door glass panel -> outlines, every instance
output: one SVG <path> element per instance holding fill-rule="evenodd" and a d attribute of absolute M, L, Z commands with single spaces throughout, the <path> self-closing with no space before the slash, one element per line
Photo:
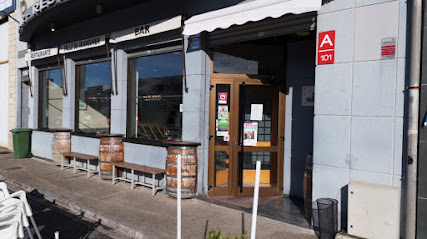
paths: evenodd
<path fill-rule="evenodd" d="M 275 166 L 277 163 L 277 152 L 244 152 L 243 163 L 243 187 L 254 187 L 255 182 L 256 164 L 257 160 L 261 161 L 260 186 L 261 187 L 270 187 L 276 185 L 277 181 L 277 167 Z"/>
<path fill-rule="evenodd" d="M 216 108 L 215 112 L 216 118 L 216 132 L 215 139 L 216 145 L 229 145 L 230 139 L 230 112 L 229 114 L 230 108 L 230 84 L 218 84 L 216 87 Z"/>
<path fill-rule="evenodd" d="M 275 92 L 270 87 L 264 86 L 245 86 L 245 90 L 244 119 L 246 123 L 254 123 L 258 129 L 256 133 L 257 137 L 256 147 L 267 147 L 274 146 L 277 141 L 273 139 L 272 135 L 273 129 L 276 126 L 277 122 L 272 122 L 273 114 L 273 95 Z M 251 116 L 252 107 L 253 103 L 255 105 L 262 105 L 262 120 L 252 120 Z M 249 146 L 248 145 L 245 141 L 245 146 Z M 255 116 L 254 113 L 252 116 Z M 240 144 L 242 143 L 240 140 Z"/>
<path fill-rule="evenodd" d="M 215 154 L 215 183 L 217 187 L 228 187 L 229 164 L 229 155 L 227 152 L 221 151 L 216 151 Z"/>

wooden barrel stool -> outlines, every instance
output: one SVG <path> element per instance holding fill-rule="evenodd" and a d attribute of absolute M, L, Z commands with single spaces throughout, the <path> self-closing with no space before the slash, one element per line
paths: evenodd
<path fill-rule="evenodd" d="M 102 179 L 108 180 L 112 180 L 112 167 L 111 162 L 124 162 L 124 145 L 122 139 L 123 135 L 119 134 L 111 134 L 109 135 L 98 135 L 102 137 L 100 141 L 99 158 L 99 164 L 101 175 L 100 173 Z"/>
<path fill-rule="evenodd" d="M 57 131 L 59 132 L 54 132 L 52 146 L 52 157 L 53 163 L 57 165 L 61 165 L 61 160 L 62 156 L 61 153 L 71 152 L 71 136 L 70 132 L 61 132 Z"/>
<path fill-rule="evenodd" d="M 166 161 L 166 192 L 169 196 L 173 197 L 177 197 L 177 161 L 179 154 L 181 157 L 181 198 L 192 198 L 196 196 L 197 192 L 198 159 L 197 154 L 197 147 L 198 143 L 178 142 L 182 145 L 177 145 L 177 142 L 172 142 L 166 141 L 175 145 L 168 146 L 168 153 Z"/>

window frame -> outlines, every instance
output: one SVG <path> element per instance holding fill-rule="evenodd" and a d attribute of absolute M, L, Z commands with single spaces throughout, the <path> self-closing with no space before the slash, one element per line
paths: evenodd
<path fill-rule="evenodd" d="M 132 99 L 130 90 L 132 86 L 132 71 L 131 73 L 132 66 L 131 64 L 132 60 L 136 60 L 138 58 L 158 55 L 176 52 L 182 52 L 182 54 L 186 54 L 185 53 L 182 48 L 182 45 L 175 45 L 171 46 L 153 49 L 148 50 L 144 50 L 128 54 L 127 61 L 127 105 L 126 114 L 127 112 L 126 123 L 126 136 L 124 140 L 126 142 L 146 145 L 166 147 L 169 146 L 161 140 L 149 139 L 138 138 L 134 137 L 130 137 L 131 133 L 131 123 L 132 117 L 129 117 L 131 114 Z M 181 91 L 184 96 L 184 90 L 182 87 Z M 184 86 L 184 79 L 183 77 L 182 82 Z M 181 117 L 181 121 L 183 120 Z M 183 73 L 184 75 L 184 68 Z M 181 126 L 182 128 L 182 121 Z"/>
<path fill-rule="evenodd" d="M 80 80 L 79 67 L 83 65 L 87 65 L 105 62 L 109 61 L 108 57 L 98 57 L 100 58 L 82 60 L 75 63 L 75 69 L 74 67 L 75 77 L 75 88 L 74 107 L 75 105 L 74 114 L 74 127 L 73 134 L 79 136 L 89 137 L 94 138 L 99 138 L 101 137 L 96 135 L 98 134 L 84 132 L 79 129 L 79 118 L 80 114 L 79 110 L 80 88 Z M 108 135 L 109 134 L 111 133 L 111 122 L 110 124 Z M 111 102 L 110 104 L 110 117 L 111 115 Z M 110 96 L 112 96 L 111 94 L 110 92 Z"/>
<path fill-rule="evenodd" d="M 38 108 L 37 127 L 37 131 L 54 132 L 58 130 L 58 129 L 62 129 L 62 125 L 60 128 L 55 128 L 43 127 L 42 123 L 43 121 L 43 103 L 42 105 L 43 97 L 43 83 L 43 79 L 42 75 L 44 71 L 57 70 L 61 70 L 64 68 L 60 68 L 56 65 L 50 64 L 50 65 L 38 68 Z M 64 96 L 62 93 L 62 100 L 64 100 Z M 61 119 L 63 122 L 63 115 L 61 115 Z M 62 86 L 63 82 L 61 82 Z"/>

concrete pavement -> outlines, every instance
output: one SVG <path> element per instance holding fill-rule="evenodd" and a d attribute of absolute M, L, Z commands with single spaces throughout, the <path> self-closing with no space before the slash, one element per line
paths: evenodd
<path fill-rule="evenodd" d="M 96 221 L 100 220 L 103 225 L 113 228 L 130 238 L 176 238 L 176 200 L 160 192 L 153 197 L 149 188 L 141 187 L 131 190 L 128 183 L 121 182 L 113 186 L 109 180 L 102 180 L 97 175 L 88 179 L 85 172 L 80 171 L 75 175 L 72 170 L 61 171 L 59 167 L 43 160 L 31 158 L 23 159 L 14 159 L 12 154 L 0 148 L 0 179 L 23 189 L 28 192 L 41 195 L 46 199 L 59 205 L 65 207 L 78 214 L 83 213 L 88 218 Z M 224 236 L 230 233 L 232 237 L 241 234 L 242 230 L 246 230 L 250 235 L 251 214 L 212 204 L 196 199 L 182 200 L 182 238 L 204 238 L 210 230 L 220 228 Z M 313 231 L 263 217 L 257 216 L 257 238 L 310 239 L 316 239 Z"/>

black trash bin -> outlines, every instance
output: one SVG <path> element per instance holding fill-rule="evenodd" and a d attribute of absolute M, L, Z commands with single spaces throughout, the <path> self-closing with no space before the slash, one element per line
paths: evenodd
<path fill-rule="evenodd" d="M 318 198 L 313 204 L 312 211 L 313 215 L 312 216 L 313 226 L 316 236 L 320 239 L 334 239 L 336 234 L 339 230 L 338 229 L 338 201 L 334 199 L 330 198 Z"/>

